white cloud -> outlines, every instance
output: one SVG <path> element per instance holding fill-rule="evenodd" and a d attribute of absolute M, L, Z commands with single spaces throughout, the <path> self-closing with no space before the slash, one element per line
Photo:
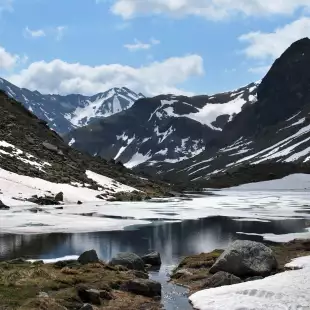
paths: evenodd
<path fill-rule="evenodd" d="M 149 43 L 144 43 L 136 39 L 135 39 L 133 44 L 125 44 L 124 47 L 130 51 L 132 52 L 140 50 L 147 50 L 151 48 L 152 46 L 160 44 L 160 41 L 156 39 L 152 38 L 151 38 Z"/>
<path fill-rule="evenodd" d="M 290 15 L 299 9 L 306 9 L 310 8 L 310 0 L 146 0 L 114 0 L 114 3 L 111 9 L 113 13 L 121 16 L 126 19 L 132 18 L 138 15 L 165 14 L 181 16 L 192 15 L 200 16 L 211 19 L 222 19 L 233 15 L 240 14 L 247 16 L 279 14 L 285 14 Z M 96 0 L 97 3 L 102 1 Z"/>
<path fill-rule="evenodd" d="M 199 55 L 190 55 L 182 57 L 176 57 L 167 59 L 161 62 L 154 62 L 146 66 L 137 68 L 115 64 L 97 66 L 93 67 L 77 63 L 71 64 L 58 59 L 49 62 L 41 61 L 30 64 L 28 68 L 24 69 L 20 73 L 6 77 L 10 81 L 18 86 L 40 91 L 44 93 L 55 93 L 66 94 L 73 93 L 92 94 L 109 89 L 109 88 L 126 86 L 136 91 L 141 92 L 147 95 L 157 95 L 162 93 L 191 94 L 179 89 L 179 85 L 194 76 L 204 75 L 203 60 Z"/>
<path fill-rule="evenodd" d="M 29 36 L 35 38 L 42 37 L 46 36 L 45 31 L 43 29 L 33 30 L 29 29 L 28 25 L 25 29 L 25 36 Z"/>
<path fill-rule="evenodd" d="M 279 57 L 292 43 L 301 38 L 310 36 L 310 18 L 306 17 L 303 17 L 291 23 L 284 26 L 284 27 L 275 29 L 272 33 L 255 32 L 251 32 L 243 35 L 239 37 L 239 40 L 248 44 L 248 45 L 243 51 L 247 57 L 257 59 L 273 59 Z"/>
<path fill-rule="evenodd" d="M 18 55 L 14 55 L 8 52 L 2 47 L 0 45 L 0 70 L 4 69 L 5 70 L 11 69 L 12 68 L 16 65 L 20 58 Z"/>
<path fill-rule="evenodd" d="M 59 26 L 55 28 L 56 36 L 56 40 L 58 41 L 62 40 L 63 37 L 65 32 L 67 29 L 67 27 L 65 26 Z"/>
<path fill-rule="evenodd" d="M 67 28 L 66 26 L 62 26 L 50 27 L 44 29 L 32 30 L 27 26 L 24 30 L 24 33 L 25 37 L 37 38 L 42 37 L 49 36 L 53 36 L 58 41 L 60 41 L 63 37 Z"/>
<path fill-rule="evenodd" d="M 262 75 L 266 75 L 266 74 L 269 70 L 271 66 L 269 65 L 261 65 L 263 66 L 258 66 L 249 68 L 248 71 L 255 74 Z"/>

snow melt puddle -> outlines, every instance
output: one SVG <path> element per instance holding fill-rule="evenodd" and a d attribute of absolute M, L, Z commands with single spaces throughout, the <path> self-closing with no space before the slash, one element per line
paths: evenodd
<path fill-rule="evenodd" d="M 310 193 L 306 191 L 257 191 L 227 190 L 225 191 L 216 191 L 217 195 L 195 198 L 191 200 L 169 199 L 147 202 L 127 202 L 111 203 L 105 202 L 85 203 L 81 205 L 67 205 L 60 209 L 53 206 L 44 206 L 36 213 L 32 213 L 29 207 L 20 205 L 1 211 L 0 228 L 0 233 L 31 234 L 37 234 L 59 232 L 63 233 L 88 232 L 122 230 L 129 226 L 148 225 L 157 221 L 175 222 L 220 216 L 232 218 L 236 221 L 264 222 L 289 219 L 310 219 L 310 207 L 309 203 Z M 310 231 L 299 232 L 306 237 L 310 237 Z M 295 235 L 287 236 L 285 240 L 294 239 Z M 271 240 L 268 235 L 263 237 L 267 240 Z M 276 237 L 272 235 L 272 241 L 276 241 Z"/>

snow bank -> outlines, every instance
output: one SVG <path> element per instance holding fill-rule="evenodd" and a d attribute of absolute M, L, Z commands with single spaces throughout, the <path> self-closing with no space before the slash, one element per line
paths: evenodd
<path fill-rule="evenodd" d="M 70 256 L 66 256 L 58 258 L 46 259 L 42 259 L 42 261 L 46 264 L 57 263 L 55 262 L 61 261 L 76 260 L 80 257 L 76 255 L 68 255 Z M 41 261 L 41 259 L 28 259 L 30 260 L 26 260 L 32 263 L 37 261 Z"/>
<path fill-rule="evenodd" d="M 86 174 L 89 179 L 91 179 L 100 185 L 111 190 L 114 190 L 114 192 L 121 192 L 119 191 L 126 192 L 131 192 L 136 190 L 135 188 L 128 186 L 125 185 L 118 182 L 113 179 L 107 177 L 93 172 L 87 169 Z"/>
<path fill-rule="evenodd" d="M 298 266 L 303 266 L 302 270 L 289 271 L 268 277 L 262 280 L 247 282 L 230 286 L 226 286 L 200 291 L 190 296 L 189 298 L 195 309 L 202 310 L 221 310 L 225 309 L 234 310 L 283 310 L 288 309 L 292 310 L 303 309 L 309 309 L 310 301 L 310 256 L 292 261 L 291 265 Z"/>
<path fill-rule="evenodd" d="M 309 190 L 310 188 L 310 174 L 292 174 L 281 179 L 275 180 L 252 183 L 242 185 L 235 187 L 231 187 L 230 190 L 240 190 L 251 191 L 262 190 L 266 191 L 275 190 Z"/>
<path fill-rule="evenodd" d="M 310 239 L 310 228 L 307 228 L 305 232 L 295 233 L 283 234 L 279 235 L 268 233 L 265 234 L 251 233 L 237 232 L 237 234 L 257 236 L 263 237 L 264 240 L 269 241 L 281 243 L 285 242 L 284 243 L 292 241 L 296 239 Z"/>
<path fill-rule="evenodd" d="M 30 197 L 34 195 L 42 196 L 47 195 L 55 195 L 60 192 L 64 192 L 64 202 L 68 204 L 75 203 L 79 200 L 83 202 L 98 202 L 103 200 L 95 197 L 101 193 L 111 194 L 120 191 L 133 191 L 135 189 L 117 182 L 112 179 L 103 176 L 89 171 L 86 172 L 89 177 L 106 189 L 100 191 L 94 190 L 84 187 L 77 187 L 69 184 L 53 183 L 39 178 L 35 178 L 16 174 L 0 168 L 0 200 L 10 206 L 16 206 L 22 204 L 30 204 L 11 198 L 16 198 L 22 200 Z"/>

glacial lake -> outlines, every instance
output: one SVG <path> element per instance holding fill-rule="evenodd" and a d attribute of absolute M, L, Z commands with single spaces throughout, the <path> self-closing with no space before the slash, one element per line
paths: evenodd
<path fill-rule="evenodd" d="M 181 222 L 171 222 L 155 221 L 151 224 L 132 226 L 119 231 L 96 232 L 90 233 L 60 233 L 38 234 L 0 234 L 0 260 L 5 260 L 20 257 L 39 259 L 57 258 L 67 256 L 78 255 L 87 250 L 92 249 L 96 250 L 101 259 L 109 260 L 119 252 L 133 252 L 141 255 L 153 251 L 160 252 L 163 264 L 160 270 L 151 272 L 151 278 L 162 283 L 163 287 L 163 293 L 162 302 L 166 310 L 193 309 L 188 302 L 187 289 L 168 283 L 169 274 L 175 265 L 185 256 L 202 252 L 209 252 L 216 248 L 224 248 L 232 241 L 236 239 L 246 239 L 259 241 L 263 240 L 262 234 L 268 234 L 285 235 L 294 233 L 304 232 L 308 225 L 307 219 L 292 219 L 265 221 L 260 221 L 247 219 L 243 221 L 221 216 L 217 216 L 195 220 L 185 220 Z M 236 233 L 238 232 L 249 233 L 250 235 Z"/>

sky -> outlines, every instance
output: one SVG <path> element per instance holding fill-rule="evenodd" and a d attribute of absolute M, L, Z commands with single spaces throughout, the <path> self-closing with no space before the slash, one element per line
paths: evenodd
<path fill-rule="evenodd" d="M 135 91 L 150 96 L 166 93 L 191 95 L 198 94 L 212 94 L 235 89 L 261 79 L 267 72 L 274 60 L 281 55 L 290 44 L 299 39 L 310 35 L 310 0 L 0 0 L 0 76 L 18 86 L 46 93 L 68 94 L 77 93 L 92 95 L 114 87 L 126 86 Z"/>

